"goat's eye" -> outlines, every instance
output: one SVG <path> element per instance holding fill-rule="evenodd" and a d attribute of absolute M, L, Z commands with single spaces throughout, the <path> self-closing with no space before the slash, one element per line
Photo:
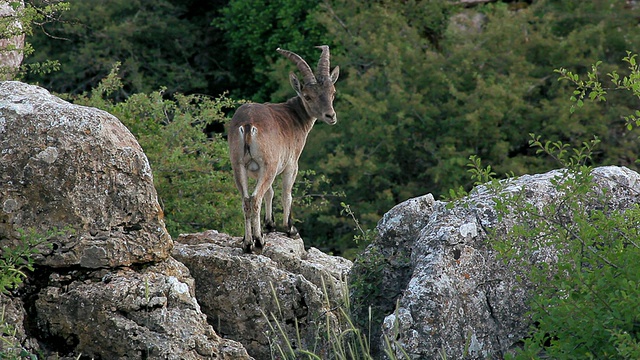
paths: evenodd
<path fill-rule="evenodd" d="M 308 94 L 304 94 L 304 96 L 305 100 L 310 101 L 311 99 L 311 98 Z"/>

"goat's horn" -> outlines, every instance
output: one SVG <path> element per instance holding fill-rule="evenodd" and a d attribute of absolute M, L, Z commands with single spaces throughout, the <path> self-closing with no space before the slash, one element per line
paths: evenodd
<path fill-rule="evenodd" d="M 295 63 L 297 67 L 302 74 L 304 83 L 306 84 L 317 83 L 316 79 L 311 69 L 307 63 L 303 58 L 296 54 L 290 51 L 278 48 L 277 51 Z"/>
<path fill-rule="evenodd" d="M 329 77 L 330 63 L 330 53 L 329 48 L 326 44 L 321 46 L 316 46 L 316 48 L 321 49 L 322 53 L 318 62 L 317 69 L 317 75 L 320 77 L 327 78 Z"/>

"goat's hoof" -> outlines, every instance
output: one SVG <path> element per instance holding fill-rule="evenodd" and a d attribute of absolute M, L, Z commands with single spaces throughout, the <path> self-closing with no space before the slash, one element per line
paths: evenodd
<path fill-rule="evenodd" d="M 262 249 L 264 245 L 265 242 L 263 237 L 262 234 L 259 236 L 253 236 L 252 241 L 254 246 L 254 250 L 257 249 Z"/>
<path fill-rule="evenodd" d="M 248 242 L 243 239 L 243 252 L 247 254 L 251 254 L 253 252 L 254 246 L 253 242 Z"/>
<path fill-rule="evenodd" d="M 265 226 L 265 230 L 267 233 L 271 233 L 276 231 L 276 227 L 274 223 L 270 222 L 266 222 Z"/>
<path fill-rule="evenodd" d="M 288 237 L 293 238 L 297 236 L 298 234 L 298 230 L 293 226 L 292 225 L 288 231 L 287 230 L 287 235 Z"/>

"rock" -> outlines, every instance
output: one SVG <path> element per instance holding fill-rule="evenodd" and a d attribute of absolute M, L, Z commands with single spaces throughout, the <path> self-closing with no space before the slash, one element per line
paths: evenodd
<path fill-rule="evenodd" d="M 23 241 L 21 231 L 29 229 L 39 236 L 53 236 L 53 248 L 42 248 L 43 253 L 37 257 L 35 267 L 23 284 L 0 298 L 3 316 L 0 320 L 0 357 L 7 355 L 7 343 L 17 350 L 47 358 L 67 360 L 82 358 L 112 359 L 251 359 L 241 344 L 219 337 L 208 323 L 195 297 L 194 281 L 186 267 L 169 255 L 174 243 L 165 229 L 148 161 L 132 134 L 115 117 L 97 109 L 69 104 L 41 88 L 16 82 L 0 82 L 0 245 L 2 250 Z"/>
<path fill-rule="evenodd" d="M 400 355 L 400 347 L 414 359 L 440 358 L 442 353 L 453 359 L 481 359 L 502 358 L 526 332 L 531 324 L 526 314 L 529 290 L 517 281 L 519 267 L 506 266 L 503 261 L 498 260 L 487 235 L 487 228 L 503 234 L 513 226 L 513 219 L 505 218 L 499 221 L 494 207 L 493 194 L 485 187 L 479 187 L 469 196 L 453 206 L 427 196 L 409 200 L 396 206 L 386 214 L 377 226 L 378 237 L 367 249 L 364 259 L 355 263 L 351 275 L 363 284 L 369 282 L 382 289 L 382 293 L 369 293 L 369 298 L 363 298 L 367 292 L 354 291 L 357 297 L 353 300 L 362 306 L 368 303 L 387 314 L 377 319 L 374 327 L 381 326 L 385 335 L 396 340 L 396 354 Z M 625 209 L 637 203 L 640 190 L 640 175 L 624 167 L 603 167 L 593 170 L 595 189 L 606 189 L 609 196 L 607 205 L 612 209 Z M 558 170 L 543 174 L 522 176 L 511 181 L 504 191 L 513 192 L 524 190 L 527 201 L 539 208 L 550 203 L 559 196 L 550 181 L 562 171 Z M 552 251 L 535 261 L 553 262 Z M 384 342 L 380 336 L 380 342 L 373 346 L 379 352 Z M 378 273 L 370 270 L 377 267 L 381 268 Z"/>
<path fill-rule="evenodd" d="M 25 326 L 26 312 L 20 299 L 10 297 L 0 292 L 0 355 L 5 355 L 8 359 L 21 358 L 17 355 L 24 351 L 31 353 L 37 353 L 40 349 L 39 345 L 35 339 L 28 337 L 25 330 Z"/>
<path fill-rule="evenodd" d="M 71 104 L 52 95 L 42 88 L 18 82 L 0 82 L 0 209 L 0 245 L 15 241 L 19 237 L 18 230 L 32 228 L 42 234 L 55 229 L 66 229 L 66 234 L 57 238 L 51 250 L 38 260 L 39 264 L 54 267 L 65 267 L 77 265 L 87 268 L 116 267 L 167 259 L 172 247 L 172 241 L 165 228 L 162 211 L 158 203 L 148 160 L 134 137 L 118 119 L 101 110 Z"/>
<path fill-rule="evenodd" d="M 54 350 L 61 354 L 73 353 L 91 357 L 109 359 L 250 359 L 243 347 L 238 343 L 220 338 L 207 323 L 194 296 L 193 281 L 186 267 L 172 258 L 138 271 L 128 268 L 71 273 L 63 273 L 55 271 L 50 274 L 48 284 L 38 292 L 34 305 L 37 312 L 36 320 L 40 338 L 55 346 Z"/>
<path fill-rule="evenodd" d="M 351 262 L 345 259 L 326 255 L 313 248 L 305 252 L 302 239 L 291 239 L 279 233 L 266 234 L 266 244 L 261 255 L 242 253 L 241 239 L 211 231 L 205 233 L 182 235 L 176 241 L 173 256 L 188 267 L 196 282 L 196 293 L 203 310 L 218 333 L 244 344 L 249 354 L 258 359 L 270 359 L 270 342 L 277 341 L 267 319 L 273 315 L 284 328 L 289 339 L 296 339 L 296 323 L 300 334 L 302 344 L 293 344 L 311 350 L 315 343 L 324 359 L 329 346 L 317 336 L 319 331 L 325 331 L 326 317 L 330 318 L 329 322 L 335 327 L 335 316 L 330 312 L 346 295 L 344 280 L 351 266 Z"/>

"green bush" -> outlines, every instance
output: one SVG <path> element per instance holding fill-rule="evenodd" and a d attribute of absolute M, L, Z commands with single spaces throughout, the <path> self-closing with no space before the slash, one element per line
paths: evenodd
<path fill-rule="evenodd" d="M 516 219 L 517 223 L 506 238 L 496 239 L 496 247 L 511 266 L 515 266 L 528 276 L 521 281 L 533 288 L 530 303 L 532 320 L 534 324 L 523 348 L 514 359 L 531 359 L 549 357 L 555 359 L 640 359 L 640 264 L 640 206 L 634 205 L 627 209 L 611 209 L 607 206 L 609 199 L 607 193 L 593 186 L 592 168 L 587 165 L 597 140 L 587 143 L 581 148 L 574 151 L 559 143 L 542 143 L 535 138 L 532 143 L 561 161 L 566 170 L 551 181 L 560 196 L 541 209 L 529 204 L 519 195 L 498 201 L 500 214 Z M 548 252 L 554 253 L 553 259 L 547 262 L 533 260 Z"/>
<path fill-rule="evenodd" d="M 51 247 L 50 239 L 68 232 L 71 230 L 64 230 L 60 231 L 56 229 L 49 231 L 45 234 L 42 234 L 33 229 L 18 229 L 19 237 L 16 241 L 5 239 L 0 239 L 1 246 L 0 251 L 0 294 L 5 295 L 10 293 L 23 283 L 28 271 L 33 271 L 35 263 L 34 255 L 38 254 L 43 247 Z M 0 309 L 0 359 L 37 359 L 37 356 L 24 349 L 19 343 L 13 343 L 17 330 L 13 324 L 6 321 L 5 316 L 5 307 L 3 303 Z"/>
<path fill-rule="evenodd" d="M 495 247 L 511 266 L 517 266 L 527 276 L 521 279 L 523 285 L 534 287 L 529 303 L 531 319 L 534 323 L 522 349 L 511 357 L 518 359 L 640 359 L 640 246 L 640 205 L 631 203 L 627 209 L 613 209 L 609 207 L 610 195 L 593 184 L 592 162 L 596 147 L 600 142 L 597 137 L 579 147 L 573 147 L 560 141 L 541 142 L 539 136 L 532 136 L 530 143 L 540 153 L 546 153 L 566 170 L 551 181 L 560 195 L 541 209 L 529 204 L 519 195 L 497 197 L 497 208 L 502 215 L 518 220 L 505 239 L 496 239 Z M 597 77 L 598 61 L 587 74 L 586 80 L 566 69 L 557 70 L 561 79 L 573 82 L 576 87 L 572 97 L 571 113 L 583 107 L 588 99 L 604 101 L 608 90 Z M 614 89 L 626 90 L 636 97 L 640 97 L 640 78 L 634 56 L 630 52 L 623 60 L 629 64 L 630 75 L 621 77 L 614 71 L 608 74 Z M 628 130 L 638 125 L 637 111 L 625 119 Z M 556 255 L 548 262 L 532 260 L 549 251 Z"/>
<path fill-rule="evenodd" d="M 237 102 L 223 96 L 214 99 L 204 96 L 175 94 L 169 99 L 165 98 L 162 90 L 146 94 L 134 94 L 125 101 L 115 102 L 107 99 L 122 86 L 117 75 L 118 66 L 90 94 L 73 98 L 74 102 L 103 109 L 118 117 L 135 136 L 148 158 L 152 169 L 159 202 L 165 214 L 165 222 L 172 236 L 211 229 L 238 235 L 242 234 L 244 224 L 239 193 L 236 189 L 230 165 L 227 144 L 221 134 L 207 131 L 209 127 L 222 126 L 228 121 L 225 111 L 236 106 Z"/>
<path fill-rule="evenodd" d="M 39 247 L 45 246 L 50 246 L 49 239 L 60 234 L 64 233 L 64 231 L 53 230 L 44 235 L 38 233 L 33 229 L 26 230 L 22 229 L 18 229 L 20 236 L 14 243 L 8 243 L 10 240 L 1 239 L 3 244 L 0 253 L 0 293 L 7 294 L 21 284 L 26 276 L 25 271 L 33 271 L 35 262 L 33 255 L 40 253 Z"/>

